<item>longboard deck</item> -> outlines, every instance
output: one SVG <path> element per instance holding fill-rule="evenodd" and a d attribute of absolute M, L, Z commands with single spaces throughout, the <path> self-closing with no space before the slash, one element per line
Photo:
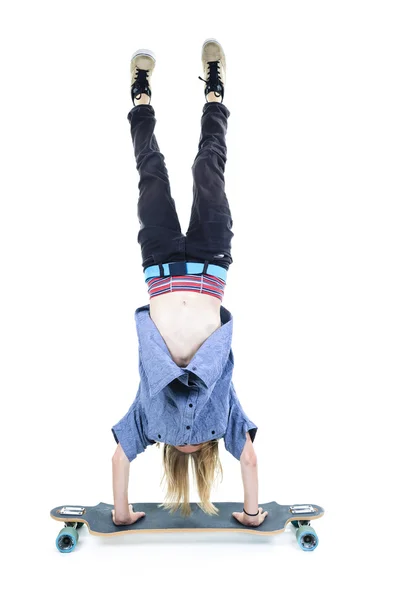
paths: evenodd
<path fill-rule="evenodd" d="M 88 506 L 68 504 L 59 506 L 51 510 L 50 515 L 53 519 L 66 523 L 85 523 L 91 534 L 96 535 L 108 536 L 135 533 L 205 531 L 229 531 L 244 532 L 259 535 L 271 535 L 283 532 L 290 521 L 310 521 L 322 517 L 324 513 L 323 508 L 315 504 L 297 505 L 281 505 L 275 502 L 258 505 L 270 513 L 258 527 L 242 525 L 231 513 L 243 511 L 243 503 L 235 502 L 214 502 L 215 507 L 219 509 L 219 515 L 206 515 L 196 503 L 190 503 L 192 514 L 188 517 L 183 517 L 179 510 L 174 514 L 170 514 L 165 508 L 159 507 L 158 503 L 140 503 L 134 502 L 135 513 L 143 511 L 147 514 L 132 525 L 117 526 L 113 523 L 111 511 L 114 508 L 112 504 L 100 503 L 96 506 Z M 84 513 L 79 516 L 68 516 L 59 512 L 65 507 L 79 507 L 84 508 Z M 304 512 L 293 512 L 298 506 L 312 509 Z"/>

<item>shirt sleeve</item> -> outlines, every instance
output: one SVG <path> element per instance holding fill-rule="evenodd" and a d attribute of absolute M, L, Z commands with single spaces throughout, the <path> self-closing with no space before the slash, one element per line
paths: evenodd
<path fill-rule="evenodd" d="M 232 454 L 239 461 L 246 441 L 246 433 L 248 432 L 253 443 L 258 429 L 256 424 L 250 420 L 244 411 L 238 399 L 232 383 L 231 389 L 230 408 L 227 427 L 224 438 L 225 449 Z"/>
<path fill-rule="evenodd" d="M 112 431 L 115 441 L 120 444 L 123 450 L 130 462 L 135 459 L 137 455 L 143 452 L 147 446 L 156 443 L 147 437 L 147 419 L 139 398 L 137 397 L 126 414 L 117 424 L 112 427 Z"/>

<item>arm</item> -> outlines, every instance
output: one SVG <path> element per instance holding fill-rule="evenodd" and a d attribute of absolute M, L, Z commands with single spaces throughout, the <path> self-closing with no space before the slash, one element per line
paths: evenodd
<path fill-rule="evenodd" d="M 115 512 L 114 519 L 120 521 L 126 520 L 129 516 L 128 492 L 128 488 L 130 467 L 130 463 L 119 443 L 113 456 L 112 461 L 113 491 Z"/>
<path fill-rule="evenodd" d="M 230 409 L 228 421 L 224 439 L 226 449 L 238 460 L 240 460 L 243 484 L 244 488 L 244 509 L 249 513 L 256 516 L 251 517 L 242 512 L 241 513 L 235 512 L 231 514 L 244 525 L 258 526 L 262 523 L 268 514 L 267 511 L 262 512 L 262 507 L 258 507 L 258 483 L 257 458 L 254 449 L 253 444 L 258 428 L 256 424 L 248 418 L 235 394 L 234 388 L 232 386 L 232 395 L 233 399 Z"/>
<path fill-rule="evenodd" d="M 134 512 L 133 506 L 128 504 L 128 486 L 129 480 L 130 462 L 123 450 L 119 443 L 112 459 L 113 482 L 114 504 L 114 508 L 112 511 L 112 517 L 115 525 L 127 525 L 132 524 L 145 515 L 145 512 Z"/>
<path fill-rule="evenodd" d="M 246 434 L 246 440 L 240 459 L 242 477 L 244 489 L 244 507 L 247 512 L 251 514 L 254 514 L 258 512 L 258 478 L 257 457 L 248 431 Z"/>
<path fill-rule="evenodd" d="M 139 453 L 143 452 L 151 442 L 147 436 L 147 421 L 137 396 L 130 408 L 128 412 L 117 424 L 112 427 L 112 431 L 114 438 L 118 445 L 112 459 L 113 492 L 114 496 L 114 509 L 112 513 L 115 525 L 129 524 L 133 523 L 146 513 L 140 512 L 134 513 L 132 506 L 128 504 L 128 491 L 130 464 L 136 457 Z"/>

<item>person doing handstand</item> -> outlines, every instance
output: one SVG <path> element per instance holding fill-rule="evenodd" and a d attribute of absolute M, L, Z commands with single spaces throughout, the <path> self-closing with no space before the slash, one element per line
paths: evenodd
<path fill-rule="evenodd" d="M 156 61 L 153 51 L 140 49 L 131 58 L 131 95 L 133 106 L 128 115 L 139 180 L 138 217 L 140 226 L 137 240 L 141 248 L 143 272 L 150 299 L 150 303 L 135 310 L 135 317 L 139 346 L 139 369 L 140 381 L 136 397 L 125 416 L 111 428 L 117 447 L 112 459 L 114 504 L 112 518 L 116 525 L 132 524 L 145 515 L 128 503 L 128 487 L 130 464 L 147 446 L 163 444 L 163 464 L 167 487 L 166 500 L 161 506 L 175 512 L 180 506 L 184 517 L 191 514 L 189 499 L 189 463 L 193 470 L 200 499 L 199 507 L 207 514 L 217 514 L 218 510 L 210 501 L 211 487 L 222 467 L 219 455 L 219 440 L 224 439 L 225 449 L 240 461 L 244 492 L 244 511 L 231 514 L 244 525 L 260 526 L 268 514 L 258 504 L 257 459 L 253 444 L 258 427 L 246 414 L 237 396 L 232 380 L 234 361 L 231 345 L 233 316 L 222 304 L 228 269 L 232 261 L 231 246 L 233 221 L 225 190 L 224 174 L 227 157 L 226 133 L 229 110 L 223 102 L 226 79 L 226 56 L 218 40 L 208 38 L 202 46 L 202 57 L 205 103 L 202 111 L 200 140 L 192 168 L 193 180 L 193 202 L 188 230 L 183 236 L 171 193 L 168 172 L 154 133 L 156 121 L 152 100 L 151 79 Z M 178 114 L 172 116 L 180 124 Z"/>

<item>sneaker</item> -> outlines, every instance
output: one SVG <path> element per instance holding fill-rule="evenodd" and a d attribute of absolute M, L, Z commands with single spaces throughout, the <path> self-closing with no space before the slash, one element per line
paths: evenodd
<path fill-rule="evenodd" d="M 203 43 L 201 60 L 202 58 L 204 80 L 200 75 L 199 79 L 205 82 L 205 87 L 204 92 L 207 102 L 207 95 L 213 90 L 216 96 L 221 96 L 221 102 L 224 98 L 224 88 L 226 80 L 226 60 L 224 52 L 220 43 L 215 38 L 209 38 Z"/>
<path fill-rule="evenodd" d="M 140 99 L 143 92 L 150 97 L 149 104 L 151 100 L 151 78 L 156 62 L 155 55 L 152 51 L 145 49 L 139 49 L 132 56 L 130 65 L 131 79 L 131 95 L 134 106 L 135 104 L 135 99 Z"/>

